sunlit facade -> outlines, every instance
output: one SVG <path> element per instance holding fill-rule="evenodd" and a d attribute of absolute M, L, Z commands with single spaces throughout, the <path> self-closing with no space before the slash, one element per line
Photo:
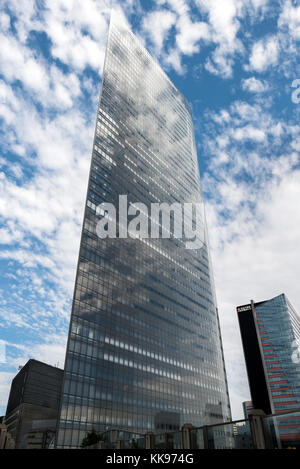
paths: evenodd
<path fill-rule="evenodd" d="M 111 428 L 125 429 L 137 433 L 178 430 L 184 423 L 199 425 L 230 420 L 230 411 L 221 339 L 204 215 L 202 219 L 203 244 L 197 249 L 187 249 L 183 239 L 165 238 L 134 239 L 130 238 L 98 239 L 95 227 L 100 217 L 97 208 L 103 202 L 113 203 L 117 208 L 119 195 L 127 195 L 128 203 L 141 202 L 147 205 L 154 203 L 203 203 L 191 111 L 187 101 L 124 23 L 114 13 L 110 24 L 94 141 L 86 204 L 66 356 L 64 385 L 57 443 L 58 447 L 78 447 L 89 429 L 101 431 Z M 120 236 L 121 224 L 117 227 Z"/>

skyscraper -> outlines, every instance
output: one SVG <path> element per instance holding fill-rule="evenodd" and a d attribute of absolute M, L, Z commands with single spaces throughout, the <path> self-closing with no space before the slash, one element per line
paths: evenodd
<path fill-rule="evenodd" d="M 239 320 L 252 401 L 254 408 L 263 410 L 268 414 L 278 414 L 300 410 L 300 319 L 285 295 L 282 294 L 272 299 L 237 307 L 237 311 Z M 299 415 L 277 419 L 277 428 L 280 439 L 284 442 L 288 441 L 292 444 L 300 445 L 300 419 Z"/>
<path fill-rule="evenodd" d="M 135 207 L 141 212 L 152 204 L 203 204 L 191 112 L 188 102 L 120 18 L 113 13 L 110 24 L 95 133 L 67 349 L 61 412 L 57 447 L 78 447 L 89 429 L 121 428 L 136 432 L 176 430 L 184 423 L 198 425 L 230 419 L 230 411 L 222 346 L 209 253 L 204 212 L 200 221 L 201 243 L 191 250 L 180 236 L 175 236 L 175 210 L 169 213 L 171 238 L 162 227 L 162 216 L 155 222 L 159 232 L 154 236 L 126 237 L 126 211 L 133 213 Z M 109 224 L 112 215 L 98 207 L 104 202 L 120 207 L 115 238 L 100 239 L 97 233 L 97 225 L 105 213 Z"/>

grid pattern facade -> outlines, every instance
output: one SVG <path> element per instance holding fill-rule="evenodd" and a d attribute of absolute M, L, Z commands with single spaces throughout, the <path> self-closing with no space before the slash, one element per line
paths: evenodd
<path fill-rule="evenodd" d="M 63 370 L 38 361 L 31 359 L 22 368 L 13 380 L 12 383 L 7 408 L 6 415 L 8 415 L 18 406 L 23 403 L 37 405 L 51 408 L 58 409 L 60 400 L 63 375 Z"/>
<path fill-rule="evenodd" d="M 202 198 L 191 111 L 187 101 L 127 27 L 113 14 L 110 24 L 94 141 L 86 204 L 66 356 L 64 385 L 57 443 L 57 447 L 78 447 L 88 430 L 104 431 L 109 428 L 117 428 L 137 432 L 176 430 L 186 422 L 197 426 L 231 419 L 221 339 L 207 239 L 205 217 L 201 220 L 205 243 L 198 249 L 186 250 L 184 240 L 175 238 L 139 239 L 126 238 L 98 239 L 95 227 L 99 218 L 97 206 L 103 202 L 111 202 L 117 207 L 119 195 L 127 195 L 128 203 L 142 202 L 148 206 L 152 203 L 202 203 Z"/>
<path fill-rule="evenodd" d="M 300 320 L 293 308 L 284 294 L 270 300 L 255 304 L 255 314 L 267 379 L 272 413 L 282 413 L 295 410 L 300 408 L 300 356 L 299 352 L 300 340 Z M 298 418 L 292 420 L 286 418 L 279 421 L 279 427 L 280 439 L 300 440 L 300 419 Z"/>

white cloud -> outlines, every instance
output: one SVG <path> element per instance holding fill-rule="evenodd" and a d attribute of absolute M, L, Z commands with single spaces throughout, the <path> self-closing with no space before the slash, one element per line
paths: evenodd
<path fill-rule="evenodd" d="M 0 52 L 0 64 L 1 72 L 7 82 L 14 83 L 20 81 L 25 89 L 34 94 L 36 100 L 40 102 L 45 106 L 50 106 L 56 108 L 65 108 L 72 107 L 74 98 L 78 97 L 80 93 L 80 81 L 74 73 L 65 74 L 54 65 L 49 66 L 43 58 L 35 56 L 33 52 L 27 47 L 23 45 L 11 34 L 0 35 L 0 41 L 2 45 Z"/>
<path fill-rule="evenodd" d="M 24 44 L 28 38 L 28 34 L 30 30 L 36 28 L 38 23 L 36 15 L 37 13 L 37 4 L 36 0 L 23 0 L 20 2 L 17 0 L 3 0 L 3 4 L 7 7 L 8 10 L 15 13 L 14 17 L 15 21 L 15 26 L 16 36 L 19 41 Z"/>
<path fill-rule="evenodd" d="M 233 133 L 232 134 L 233 138 L 237 140 L 254 140 L 262 142 L 266 141 L 266 137 L 265 132 L 258 128 L 256 128 L 250 125 L 247 125 L 247 126 L 240 128 L 235 129 Z"/>
<path fill-rule="evenodd" d="M 46 363 L 53 366 L 57 365 L 57 363 L 60 368 L 64 368 L 64 364 L 66 348 L 66 344 L 67 338 L 65 334 L 60 335 L 56 334 L 57 335 L 46 336 L 42 343 L 34 344 L 33 347 L 26 346 L 21 358 L 17 358 L 22 360 L 22 364 L 24 365 L 28 359 L 32 358 Z"/>
<path fill-rule="evenodd" d="M 176 29 L 176 48 L 179 56 L 198 54 L 202 45 L 204 46 L 211 45 L 215 46 L 213 50 L 207 57 L 205 64 L 205 68 L 210 72 L 227 78 L 232 75 L 232 69 L 236 56 L 244 54 L 244 47 L 238 35 L 241 25 L 241 21 L 248 13 L 255 14 L 259 11 L 262 12 L 262 8 L 267 2 L 256 1 L 250 5 L 245 3 L 240 0 L 224 0 L 221 2 L 217 0 L 196 0 L 195 3 L 199 11 L 198 20 L 195 20 L 195 9 L 192 13 L 188 2 L 177 0 L 161 0 L 156 2 L 160 7 L 168 5 L 177 15 L 177 19 L 174 26 Z M 178 68 L 178 63 L 176 60 L 176 70 L 182 72 L 182 68 Z M 159 25 L 155 27 L 158 29 Z"/>
<path fill-rule="evenodd" d="M 33 106 L 14 93 L 11 87 L 0 82 L 0 94 L 4 100 L 3 116 L 10 114 L 5 129 L 7 142 L 18 143 L 25 151 L 26 156 L 21 156 L 34 170 L 33 177 L 18 184 L 15 179 L 16 175 L 13 170 L 14 178 L 9 176 L 10 164 L 6 168 L 6 173 L 0 173 L 0 215 L 4 221 L 3 241 L 13 243 L 21 239 L 28 240 L 32 237 L 42 243 L 46 254 L 41 255 L 37 246 L 36 252 L 32 245 L 20 245 L 13 250 L 2 252 L 2 258 L 14 260 L 24 265 L 48 267 L 61 288 L 72 292 L 80 230 L 83 212 L 88 171 L 93 129 L 93 122 L 87 122 L 85 117 L 79 110 L 60 113 L 53 119 L 42 114 L 38 114 Z M 35 157 L 28 156 L 36 153 Z"/>
<path fill-rule="evenodd" d="M 22 241 L 24 234 L 23 232 L 15 228 L 15 226 L 11 223 L 7 223 L 8 227 L 6 228 L 0 228 L 0 244 L 10 244 Z"/>
<path fill-rule="evenodd" d="M 45 2 L 46 10 L 42 26 L 52 42 L 51 52 L 53 56 L 59 59 L 64 63 L 79 70 L 83 70 L 87 65 L 98 71 L 102 66 L 104 58 L 104 54 L 110 10 L 110 2 L 104 1 L 100 3 L 94 0 L 85 0 L 85 2 L 81 2 L 77 0 L 69 0 L 67 3 L 60 0 L 48 0 Z"/>
<path fill-rule="evenodd" d="M 211 57 L 206 60 L 206 69 L 212 73 L 221 75 L 227 78 L 231 76 L 232 72 L 232 67 L 234 62 L 233 57 L 237 54 L 243 53 L 243 46 L 237 35 L 240 28 L 240 18 L 246 14 L 243 3 L 237 0 L 225 0 L 221 2 L 214 0 L 197 0 L 197 3 L 202 11 L 208 14 L 209 23 L 211 32 L 211 42 L 218 44 Z"/>
<path fill-rule="evenodd" d="M 143 30 L 150 38 L 155 47 L 155 53 L 160 54 L 164 44 L 164 41 L 167 39 L 169 31 L 174 24 L 176 20 L 176 15 L 168 10 L 159 10 L 153 11 L 144 16 L 142 27 L 143 25 Z"/>
<path fill-rule="evenodd" d="M 217 0 L 197 0 L 197 3 L 202 10 L 208 12 L 209 17 L 209 21 L 215 35 L 215 41 L 221 42 L 222 40 L 233 49 L 235 49 L 237 40 L 236 35 L 240 25 L 238 17 L 242 15 L 242 2 L 235 0 L 223 0 L 221 3 Z"/>
<path fill-rule="evenodd" d="M 25 46 L 26 41 L 31 31 L 45 32 L 51 41 L 51 53 L 53 57 L 58 59 L 65 64 L 77 70 L 82 71 L 86 66 L 90 66 L 97 71 L 102 68 L 110 11 L 115 2 L 108 1 L 86 0 L 83 3 L 78 0 L 70 0 L 66 1 L 58 0 L 45 0 L 43 9 L 39 9 L 35 0 L 25 0 L 20 3 L 16 0 L 12 0 L 5 2 L 9 10 L 12 11 L 16 18 L 16 27 L 17 35 L 16 40 Z M 130 2 L 124 2 L 124 7 L 131 9 Z M 3 21 L 7 22 L 4 17 Z"/>
<path fill-rule="evenodd" d="M 176 42 L 180 52 L 186 55 L 192 55 L 200 50 L 199 40 L 208 41 L 210 37 L 210 33 L 208 25 L 204 22 L 192 22 L 190 18 L 187 14 L 183 14 L 179 19 L 177 23 L 177 28 L 178 32 L 176 36 Z"/>
<path fill-rule="evenodd" d="M 278 24 L 279 28 L 283 29 L 287 28 L 288 32 L 294 39 L 299 40 L 300 38 L 300 5 L 293 6 L 291 0 L 286 0 L 283 4 L 283 9 L 280 15 L 278 20 Z"/>
<path fill-rule="evenodd" d="M 254 70 L 258 72 L 265 72 L 270 66 L 274 66 L 278 63 L 279 53 L 279 45 L 276 36 L 270 36 L 266 38 L 258 41 L 253 45 L 251 53 L 249 60 L 249 66 L 245 67 L 245 68 L 250 70 Z"/>
<path fill-rule="evenodd" d="M 181 62 L 181 57 L 177 49 L 172 49 L 168 51 L 168 52 L 165 56 L 161 56 L 165 64 L 168 65 L 172 66 L 172 67 L 177 73 L 181 75 L 185 72 L 185 68 L 183 66 Z"/>
<path fill-rule="evenodd" d="M 26 87 L 37 92 L 44 92 L 48 87 L 48 77 L 44 68 L 34 57 L 30 50 L 22 45 L 11 35 L 7 35 L 1 34 L 0 37 L 1 44 L 0 57 L 0 65 L 2 74 L 10 81 L 19 80 L 23 82 Z"/>
<path fill-rule="evenodd" d="M 7 31 L 10 27 L 10 17 L 9 15 L 5 13 L 1 13 L 0 16 L 0 20 L 1 30 L 3 31 Z"/>
<path fill-rule="evenodd" d="M 257 79 L 254 77 L 249 77 L 251 78 L 243 79 L 242 82 L 242 89 L 253 93 L 262 93 L 268 90 L 269 88 L 267 84 L 262 81 Z"/>
<path fill-rule="evenodd" d="M 1 408 L 0 412 L 1 416 L 5 413 L 8 400 L 11 382 L 15 375 L 14 373 L 8 372 L 1 372 L 0 375 L 0 398 Z M 4 413 L 2 414 L 1 414 L 1 410 Z"/>
<path fill-rule="evenodd" d="M 232 76 L 232 67 L 235 61 L 225 52 L 223 47 L 218 47 L 212 55 L 212 59 L 208 58 L 205 64 L 205 69 L 211 73 L 217 75 L 219 75 L 225 78 L 228 78 Z"/>

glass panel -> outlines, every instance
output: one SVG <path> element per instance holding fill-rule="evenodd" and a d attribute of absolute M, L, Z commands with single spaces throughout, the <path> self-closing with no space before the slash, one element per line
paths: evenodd
<path fill-rule="evenodd" d="M 175 432 L 173 433 L 169 433 L 159 434 L 154 436 L 154 448 L 157 449 L 181 449 L 183 448 L 182 439 L 182 433 L 180 432 Z"/>
<path fill-rule="evenodd" d="M 167 434 L 167 448 L 170 449 L 181 449 L 183 448 L 182 441 L 182 432 L 177 432 L 175 433 L 171 433 Z"/>
<path fill-rule="evenodd" d="M 154 449 L 166 449 L 166 434 L 163 433 L 163 434 L 154 435 Z"/>
<path fill-rule="evenodd" d="M 208 447 L 211 449 L 248 449 L 252 448 L 252 439 L 249 422 L 247 421 L 241 421 L 232 423 L 207 427 L 208 437 Z"/>
<path fill-rule="evenodd" d="M 145 449 L 145 438 L 130 438 L 132 439 L 124 440 L 124 443 L 123 448 L 126 449 Z"/>
<path fill-rule="evenodd" d="M 125 449 L 129 449 L 138 448 L 143 449 L 145 446 L 144 436 L 142 435 L 120 430 L 111 430 L 101 434 L 101 439 L 104 443 L 104 449 L 117 449 L 117 440 L 122 440 L 122 446 Z"/>
<path fill-rule="evenodd" d="M 203 429 L 201 428 L 197 428 L 199 429 L 192 429 L 190 432 L 191 448 L 194 449 L 204 449 L 204 440 Z"/>

